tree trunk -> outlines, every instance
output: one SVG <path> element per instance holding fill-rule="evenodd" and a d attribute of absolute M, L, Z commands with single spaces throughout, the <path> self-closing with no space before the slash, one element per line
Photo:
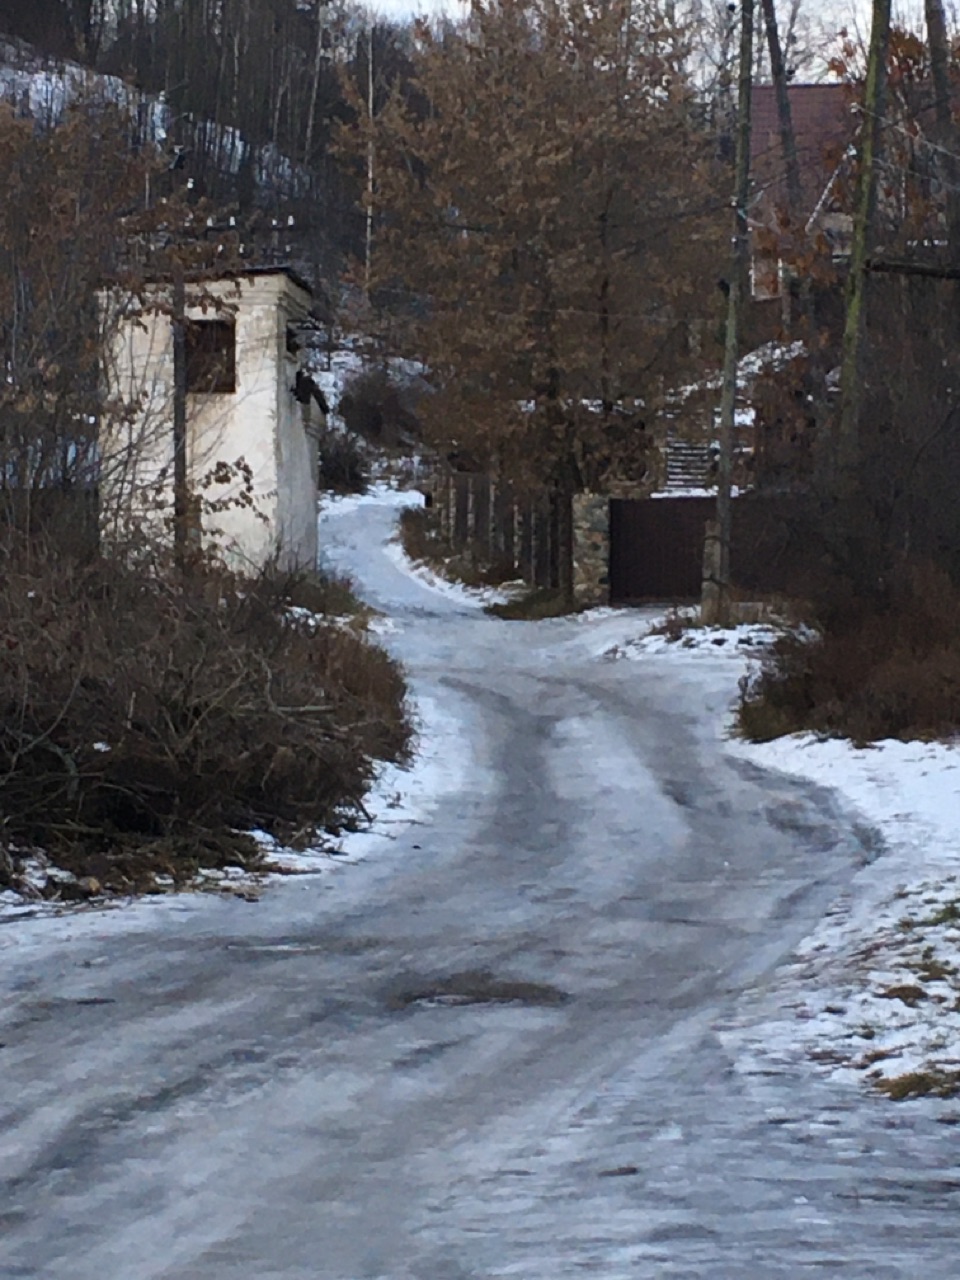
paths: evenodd
<path fill-rule="evenodd" d="M 173 364 L 174 381 L 173 396 L 173 478 L 174 500 L 174 556 L 176 567 L 182 573 L 186 571 L 189 535 L 189 499 L 187 465 L 187 436 L 186 403 L 187 388 L 184 272 L 181 263 L 175 263 L 174 271 L 172 308 Z"/>
<path fill-rule="evenodd" d="M 938 157 L 945 178 L 946 196 L 946 216 L 950 260 L 956 261 L 960 252 L 960 192 L 957 187 L 960 170 L 957 161 L 955 144 L 956 140 L 952 109 L 952 93 L 950 79 L 950 49 L 942 0 L 925 0 L 925 15 L 935 97 L 935 109 L 937 129 Z"/>
<path fill-rule="evenodd" d="M 318 3 L 316 12 L 317 28 L 310 98 L 307 112 L 306 129 L 303 157 L 304 164 L 310 167 L 311 161 L 316 109 L 323 61 L 324 7 Z"/>
<path fill-rule="evenodd" d="M 873 237 L 877 188 L 877 163 L 880 146 L 886 82 L 886 62 L 891 14 L 891 0 L 873 0 L 871 32 L 860 141 L 860 167 L 857 184 L 842 353 L 840 404 L 832 462 L 835 489 L 839 497 L 856 488 L 860 447 L 859 434 L 865 319 L 866 266 Z"/>
<path fill-rule="evenodd" d="M 575 607 L 574 568 L 573 486 L 568 475 L 564 475 L 554 497 L 557 504 L 557 518 L 556 522 L 557 540 L 558 588 L 565 611 L 570 611 Z"/>
<path fill-rule="evenodd" d="M 749 199 L 754 7 L 753 0 L 741 0 L 741 19 L 734 203 L 734 232 L 728 300 L 720 416 L 717 508 L 719 580 L 715 589 L 701 604 L 705 622 L 715 625 L 728 625 L 730 618 L 730 552 L 732 536 L 732 483 L 740 319 L 746 288 L 749 260 L 749 235 L 747 205 Z"/>
<path fill-rule="evenodd" d="M 781 147 L 785 165 L 789 211 L 792 222 L 802 216 L 802 195 L 799 165 L 789 97 L 787 75 L 779 35 L 775 4 L 775 0 L 761 0 L 771 66 L 771 75 L 775 91 Z"/>

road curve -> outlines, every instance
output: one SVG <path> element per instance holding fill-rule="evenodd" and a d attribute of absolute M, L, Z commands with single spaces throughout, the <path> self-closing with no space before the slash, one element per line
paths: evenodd
<path fill-rule="evenodd" d="M 394 622 L 390 643 L 408 667 L 432 752 L 462 761 L 413 822 L 398 825 L 374 857 L 337 875 L 281 884 L 256 904 L 208 899 L 102 926 L 90 915 L 67 941 L 4 947 L 0 959 L 4 1006 L 0 1029 L 0 1276 L 7 1280 L 551 1280 L 573 1277 L 763 1280 L 812 1276 L 856 1280 L 955 1280 L 960 1271 L 960 1178 L 953 1132 L 910 1103 L 900 1110 L 825 1084 L 795 1063 L 774 1074 L 752 1074 L 737 1063 L 735 1029 L 741 997 L 763 985 L 851 877 L 864 854 L 850 823 L 827 792 L 748 768 L 724 753 L 717 706 L 676 662 L 609 663 L 590 658 L 580 623 L 505 624 L 409 578 L 384 551 L 395 513 L 387 500 L 333 512 L 322 524 L 326 552 Z"/>

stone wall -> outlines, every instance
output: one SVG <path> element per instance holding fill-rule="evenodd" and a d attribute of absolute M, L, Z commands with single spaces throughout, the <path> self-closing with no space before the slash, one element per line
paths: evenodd
<path fill-rule="evenodd" d="M 609 499 L 606 495 L 578 494 L 573 497 L 573 528 L 574 594 L 577 604 L 591 606 L 607 603 L 609 596 Z"/>

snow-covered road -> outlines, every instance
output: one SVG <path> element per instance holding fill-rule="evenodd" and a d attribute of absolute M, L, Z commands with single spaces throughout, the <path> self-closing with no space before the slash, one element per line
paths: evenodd
<path fill-rule="evenodd" d="M 336 507 L 321 525 L 327 554 L 390 619 L 385 640 L 407 665 L 422 718 L 424 757 L 356 867 L 276 886 L 258 904 L 205 898 L 73 919 L 67 936 L 53 920 L 16 924 L 0 937 L 4 1013 L 0 1025 L 0 1275 L 6 1280 L 550 1280 L 576 1276 L 750 1280 L 814 1276 L 858 1280 L 956 1280 L 960 1250 L 960 1175 L 955 1132 L 920 1109 L 896 1110 L 802 1069 L 746 1072 L 736 1056 L 740 1013 L 863 863 L 862 837 L 826 790 L 763 771 L 726 750 L 719 726 L 729 689 L 657 654 L 640 663 L 596 661 L 598 633 L 623 621 L 504 623 L 462 597 L 411 577 L 386 550 L 396 505 L 386 498 Z"/>

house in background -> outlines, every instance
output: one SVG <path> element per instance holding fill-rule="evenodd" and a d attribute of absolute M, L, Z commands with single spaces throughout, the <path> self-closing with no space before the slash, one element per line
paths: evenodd
<path fill-rule="evenodd" d="M 753 300 L 760 302 L 789 297 L 789 272 L 785 264 L 805 242 L 824 235 L 836 257 L 848 254 L 852 219 L 838 200 L 858 119 L 852 111 L 850 89 L 843 84 L 790 84 L 788 94 L 799 169 L 801 206 L 793 226 L 785 223 L 783 215 L 789 207 L 786 159 L 781 139 L 774 85 L 756 85 L 753 89 L 751 144 L 751 170 L 754 196 L 750 212 L 751 236 L 751 283 Z"/>
<path fill-rule="evenodd" d="M 307 284 L 288 268 L 252 267 L 224 278 L 188 279 L 186 286 L 186 465 L 191 514 L 191 535 L 205 548 L 215 547 L 235 569 L 254 571 L 274 558 L 283 568 L 315 568 L 317 556 L 318 439 L 325 422 L 325 400 L 301 366 L 300 331 L 309 320 L 313 297 Z M 101 442 L 101 503 L 104 534 L 121 536 L 142 529 L 169 540 L 174 498 L 174 332 L 170 283 L 150 283 L 134 306 L 105 291 L 100 308 L 118 307 L 104 369 L 107 392 L 117 411 Z"/>

